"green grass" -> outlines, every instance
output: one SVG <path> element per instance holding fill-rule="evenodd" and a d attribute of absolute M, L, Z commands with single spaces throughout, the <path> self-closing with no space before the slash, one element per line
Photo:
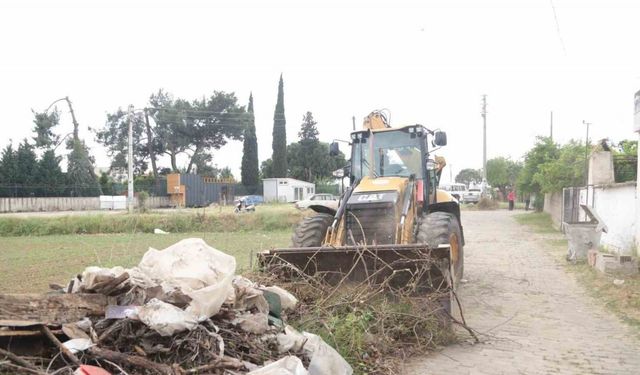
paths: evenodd
<path fill-rule="evenodd" d="M 552 221 L 550 215 L 546 213 L 529 213 L 525 214 L 519 214 L 514 216 L 515 220 L 519 223 L 523 225 L 527 225 L 532 227 L 536 232 L 543 233 L 557 233 L 558 231 L 554 229 Z"/>
<path fill-rule="evenodd" d="M 174 233 L 199 232 L 228 232 L 261 230 L 266 231 L 291 229 L 306 214 L 290 205 L 264 205 L 258 207 L 256 212 L 237 214 L 232 213 L 232 208 L 226 207 L 222 209 L 213 208 L 192 210 L 173 210 L 144 214 L 115 214 L 75 215 L 52 217 L 0 217 L 0 236 L 39 236 L 75 234 L 148 233 L 152 233 L 155 228 Z"/>
<path fill-rule="evenodd" d="M 571 272 L 590 294 L 612 311 L 621 319 L 640 331 L 640 275 L 630 276 L 617 276 L 600 273 L 585 263 L 572 264 L 565 261 L 568 246 L 568 242 L 558 231 L 553 228 L 550 215 L 542 213 L 526 214 L 516 215 L 515 219 L 521 224 L 530 226 L 535 231 L 539 233 L 558 233 L 558 238 L 550 238 L 546 240 L 548 253 L 554 257 L 558 263 L 562 264 L 568 272 Z M 612 281 L 617 278 L 626 280 L 622 286 L 615 286 Z"/>
<path fill-rule="evenodd" d="M 238 269 L 249 268 L 250 253 L 273 247 L 289 246 L 291 231 L 287 230 L 240 232 L 215 232 L 211 233 L 193 232 L 163 235 L 139 233 L 131 234 L 87 235 L 59 235 L 27 237 L 7 237 L 0 239 L 0 292 L 10 293 L 47 291 L 49 283 L 65 284 L 76 274 L 82 272 L 85 267 L 92 265 L 107 267 L 120 266 L 129 267 L 137 264 L 146 250 L 150 247 L 162 249 L 184 238 L 197 237 L 203 238 L 209 245 L 236 257 Z"/>

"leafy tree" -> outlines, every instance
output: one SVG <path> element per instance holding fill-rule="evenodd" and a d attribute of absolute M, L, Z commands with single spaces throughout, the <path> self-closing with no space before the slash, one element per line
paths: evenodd
<path fill-rule="evenodd" d="M 70 194 L 73 196 L 97 196 L 101 194 L 101 190 L 100 185 L 95 175 L 93 167 L 93 162 L 90 157 L 88 150 L 84 142 L 74 139 L 72 151 L 68 156 L 68 163 L 67 172 L 68 182 L 72 185 Z"/>
<path fill-rule="evenodd" d="M 636 156 L 637 158 L 638 152 L 638 141 L 634 140 L 621 140 L 617 145 L 617 146 L 614 150 L 614 154 L 624 155 L 629 156 Z"/>
<path fill-rule="evenodd" d="M 253 96 L 250 94 L 247 112 L 248 118 L 248 123 L 244 133 L 243 154 L 241 168 L 241 176 L 242 184 L 246 187 L 248 192 L 252 194 L 258 189 L 259 181 L 259 171 L 258 148 L 255 123 L 255 119 L 253 105 Z"/>
<path fill-rule="evenodd" d="M 190 102 L 183 99 L 174 99 L 172 95 L 160 89 L 157 94 L 153 94 L 150 99 L 151 108 L 148 110 L 155 123 L 154 139 L 160 152 L 169 156 L 172 170 L 178 172 L 177 156 L 181 154 L 188 154 L 189 160 L 185 173 L 190 173 L 195 163 L 201 155 L 213 149 L 217 150 L 226 144 L 229 139 L 241 140 L 245 126 L 244 122 L 246 118 L 244 107 L 238 106 L 235 94 L 216 91 L 208 98 Z"/>
<path fill-rule="evenodd" d="M 106 172 L 101 172 L 101 174 L 99 180 L 102 192 L 105 195 L 114 195 L 113 182 L 112 180 Z M 137 183 L 133 186 L 137 187 Z"/>
<path fill-rule="evenodd" d="M 512 161 L 511 159 L 502 157 L 487 160 L 487 181 L 490 185 L 499 189 L 503 196 L 507 196 L 507 188 L 514 187 L 521 169 L 522 169 L 522 165 L 518 162 Z"/>
<path fill-rule="evenodd" d="M 37 184 L 38 167 L 37 158 L 32 146 L 25 140 L 19 145 L 15 155 L 15 168 L 16 174 L 14 182 L 23 186 L 18 193 L 19 196 L 34 196 L 38 191 L 36 184 Z"/>
<path fill-rule="evenodd" d="M 614 171 L 615 182 L 624 182 L 637 180 L 638 142 L 634 140 L 623 140 L 618 143 L 617 146 L 612 149 L 613 153 Z"/>
<path fill-rule="evenodd" d="M 317 128 L 317 122 L 313 118 L 311 111 L 307 111 L 303 117 L 302 123 L 301 125 L 301 129 L 298 134 L 301 141 L 318 141 L 319 132 Z"/>
<path fill-rule="evenodd" d="M 316 127 L 317 123 L 313 118 L 312 113 L 308 111 L 303 117 L 301 128 L 298 134 L 300 139 L 299 143 L 290 145 L 291 150 L 288 150 L 288 159 L 291 175 L 305 181 L 314 182 L 316 175 L 315 170 L 323 167 L 317 163 L 327 160 L 328 154 L 322 155 L 323 148 L 320 144 L 318 137 L 319 133 Z"/>
<path fill-rule="evenodd" d="M 319 178 L 333 178 L 332 173 L 336 170 L 345 166 L 346 162 L 344 154 L 340 153 L 338 156 L 332 157 L 329 154 L 329 144 L 322 142 L 317 142 L 305 146 L 301 140 L 300 142 L 290 144 L 287 149 L 287 156 L 289 164 L 289 176 L 297 179 L 314 182 Z"/>
<path fill-rule="evenodd" d="M 572 140 L 559 148 L 557 158 L 548 160 L 540 165 L 538 171 L 534 176 L 534 180 L 540 185 L 542 193 L 550 193 L 560 191 L 565 187 L 578 186 L 584 185 L 585 179 L 585 146 L 579 141 Z"/>
<path fill-rule="evenodd" d="M 213 156 L 209 153 L 201 153 L 203 154 L 195 155 L 193 163 L 198 174 L 207 176 L 216 177 L 219 173 L 219 169 L 212 165 Z"/>
<path fill-rule="evenodd" d="M 104 127 L 95 132 L 97 140 L 100 144 L 104 145 L 107 150 L 107 155 L 111 160 L 110 168 L 115 169 L 128 170 L 128 138 L 129 116 L 129 112 L 119 108 L 113 113 L 107 114 L 107 119 Z M 144 174 L 148 166 L 147 161 L 149 157 L 149 152 L 146 133 L 145 119 L 143 113 L 135 113 L 132 117 L 133 157 L 133 168 L 136 175 Z"/>
<path fill-rule="evenodd" d="M 47 148 L 57 146 L 61 136 L 55 134 L 53 130 L 59 123 L 59 113 L 56 107 L 54 110 L 48 113 L 46 112 L 40 113 L 32 110 L 34 117 L 34 131 L 36 135 L 33 139 L 35 142 L 36 147 Z"/>
<path fill-rule="evenodd" d="M 271 158 L 264 160 L 261 164 L 260 170 L 261 178 L 269 178 L 274 177 L 273 168 L 273 162 Z"/>
<path fill-rule="evenodd" d="M 40 187 L 41 185 L 41 191 L 39 195 L 52 196 L 60 196 L 64 194 L 66 178 L 60 167 L 61 157 L 56 155 L 54 149 L 50 149 L 45 151 L 38 162 L 38 173 L 37 182 Z"/>
<path fill-rule="evenodd" d="M 225 167 L 221 170 L 220 171 L 220 178 L 222 179 L 231 180 L 235 180 L 235 179 L 231 170 L 229 167 Z"/>
<path fill-rule="evenodd" d="M 539 136 L 533 148 L 526 153 L 524 160 L 523 168 L 518 178 L 517 182 L 518 190 L 522 193 L 536 196 L 534 202 L 536 211 L 542 211 L 544 200 L 542 199 L 542 187 L 540 180 L 539 171 L 542 165 L 558 158 L 559 154 L 559 146 L 553 142 L 551 138 Z"/>
<path fill-rule="evenodd" d="M 273 153 L 272 156 L 272 173 L 271 177 L 287 177 L 287 172 L 288 168 L 287 163 L 286 122 L 284 104 L 283 79 L 282 74 L 279 81 L 277 102 L 274 114 L 273 139 L 272 146 Z"/>
<path fill-rule="evenodd" d="M 482 175 L 481 171 L 476 169 L 467 168 L 460 171 L 455 178 L 456 183 L 463 183 L 468 186 L 474 182 L 478 183 L 482 181 Z"/>

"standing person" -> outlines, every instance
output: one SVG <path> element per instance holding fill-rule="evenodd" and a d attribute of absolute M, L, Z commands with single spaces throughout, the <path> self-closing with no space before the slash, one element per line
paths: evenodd
<path fill-rule="evenodd" d="M 515 191 L 513 190 L 511 190 L 508 194 L 507 198 L 509 203 L 509 209 L 511 212 L 514 208 L 515 195 Z"/>
<path fill-rule="evenodd" d="M 529 210 L 531 195 L 530 193 L 527 193 L 525 197 L 525 210 L 527 211 Z"/>

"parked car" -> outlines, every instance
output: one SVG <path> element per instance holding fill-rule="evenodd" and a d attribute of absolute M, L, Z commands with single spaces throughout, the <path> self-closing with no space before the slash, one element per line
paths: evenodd
<path fill-rule="evenodd" d="M 440 184 L 440 188 L 448 192 L 460 202 L 462 202 L 463 196 L 466 193 L 467 189 L 466 185 L 462 183 L 446 183 L 444 184 Z"/>
<path fill-rule="evenodd" d="M 481 197 L 481 189 L 478 187 L 470 187 L 462 196 L 462 201 L 465 203 L 478 203 Z"/>
<path fill-rule="evenodd" d="M 318 193 L 320 194 L 314 194 L 308 197 L 307 199 L 298 201 L 295 203 L 295 207 L 299 209 L 305 209 L 313 205 L 321 205 L 329 207 L 337 210 L 338 206 L 338 198 L 331 194 Z"/>
<path fill-rule="evenodd" d="M 264 199 L 263 196 L 257 195 L 249 195 L 245 196 L 242 196 L 238 197 L 233 201 L 237 203 L 238 201 L 242 200 L 244 201 L 246 205 L 253 205 L 253 206 L 264 203 Z"/>

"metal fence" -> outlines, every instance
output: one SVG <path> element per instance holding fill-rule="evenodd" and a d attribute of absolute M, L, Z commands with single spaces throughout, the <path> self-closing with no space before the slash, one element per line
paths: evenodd
<path fill-rule="evenodd" d="M 624 182 L 633 181 L 637 180 L 637 164 L 638 160 L 636 156 L 618 155 L 614 155 L 613 158 L 614 170 L 614 174 L 615 182 L 619 183 Z"/>

